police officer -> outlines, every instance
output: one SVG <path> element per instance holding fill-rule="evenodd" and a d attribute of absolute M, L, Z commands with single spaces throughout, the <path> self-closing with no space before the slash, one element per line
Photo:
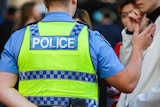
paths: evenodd
<path fill-rule="evenodd" d="M 133 48 L 132 53 L 129 64 L 125 67 L 120 63 L 114 52 L 108 42 L 98 32 L 89 30 L 86 26 L 75 22 L 72 17 L 75 12 L 77 4 L 77 0 L 44 0 L 44 2 L 49 11 L 44 18 L 44 19 L 36 24 L 31 25 L 17 31 L 13 33 L 11 37 L 5 46 L 5 48 L 1 55 L 0 66 L 0 102 L 4 103 L 6 106 L 13 107 L 26 107 L 49 106 L 66 106 L 71 105 L 81 107 L 98 107 L 98 98 L 97 75 L 102 78 L 105 78 L 106 81 L 121 91 L 127 93 L 132 92 L 136 85 L 140 75 L 141 61 L 142 61 L 143 51 L 149 46 L 152 41 L 150 37 L 154 30 L 154 24 L 149 25 L 146 30 L 139 34 L 139 26 L 136 27 L 133 38 Z M 18 79 L 19 74 L 19 87 L 18 92 L 13 88 Z"/>

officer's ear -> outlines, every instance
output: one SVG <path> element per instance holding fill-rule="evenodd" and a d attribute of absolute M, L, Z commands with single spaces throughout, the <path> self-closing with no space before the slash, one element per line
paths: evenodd
<path fill-rule="evenodd" d="M 75 5 L 77 5 L 77 0 L 72 0 L 72 3 Z"/>
<path fill-rule="evenodd" d="M 71 6 L 72 10 L 72 15 L 71 13 L 72 17 L 75 13 L 77 8 L 77 0 L 72 0 L 70 1 L 72 4 L 72 8 Z"/>
<path fill-rule="evenodd" d="M 47 9 L 48 9 L 48 5 L 45 0 L 43 0 L 43 2 Z"/>

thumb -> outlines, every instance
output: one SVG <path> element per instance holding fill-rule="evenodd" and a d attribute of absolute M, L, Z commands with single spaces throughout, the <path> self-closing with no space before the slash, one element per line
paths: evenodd
<path fill-rule="evenodd" d="M 135 25 L 133 36 L 138 36 L 138 35 L 140 31 L 140 27 L 137 23 L 136 26 Z"/>

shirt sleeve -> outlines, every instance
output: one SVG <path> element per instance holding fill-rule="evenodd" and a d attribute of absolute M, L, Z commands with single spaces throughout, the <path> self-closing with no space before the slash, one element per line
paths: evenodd
<path fill-rule="evenodd" d="M 0 72 L 6 72 L 13 73 L 17 74 L 18 73 L 17 60 L 18 55 L 20 47 L 21 47 L 21 43 L 23 38 L 24 33 L 24 29 L 20 30 L 19 30 L 13 33 L 7 42 L 4 47 L 4 49 L 1 54 L 0 65 Z M 21 34 L 23 31 L 23 35 Z"/>
<path fill-rule="evenodd" d="M 92 61 L 96 70 L 97 70 L 97 72 L 101 79 L 102 78 L 106 78 L 110 76 L 112 76 L 116 74 L 121 71 L 121 70 L 125 68 L 124 67 L 119 60 L 111 46 L 108 42 L 99 32 L 95 31 L 90 31 L 90 50 Z"/>

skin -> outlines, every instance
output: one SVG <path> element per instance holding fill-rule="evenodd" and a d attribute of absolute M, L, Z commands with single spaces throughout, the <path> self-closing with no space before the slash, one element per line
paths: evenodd
<path fill-rule="evenodd" d="M 120 18 L 121 16 L 121 21 L 123 25 L 123 27 L 127 27 L 127 18 L 129 13 L 133 11 L 132 10 L 136 9 L 135 8 L 133 4 L 128 4 L 124 6 L 121 11 L 121 15 Z"/>
<path fill-rule="evenodd" d="M 126 23 L 127 21 L 127 27 L 129 31 L 133 32 L 134 28 L 135 28 L 136 24 L 139 24 L 141 29 L 139 30 L 142 31 L 146 28 L 146 23 L 147 23 L 149 19 L 147 18 L 146 18 L 145 14 L 147 13 L 151 13 L 151 12 L 160 6 L 160 0 L 136 0 L 136 6 L 137 8 L 132 11 L 132 12 L 128 14 L 128 17 Z"/>
<path fill-rule="evenodd" d="M 121 71 L 115 75 L 108 78 L 105 78 L 106 82 L 110 83 L 112 85 L 122 92 L 129 93 L 133 91 L 136 86 L 140 76 L 141 67 L 143 52 L 151 43 L 152 42 L 152 38 L 149 36 L 154 32 L 155 28 L 154 24 L 150 24 L 142 33 L 139 33 L 139 25 L 136 25 L 136 27 L 134 30 L 133 38 L 132 43 L 133 41 L 133 47 L 131 57 L 129 62 L 127 66 Z M 0 101 L 8 107 L 37 107 L 37 105 L 33 104 L 27 100 L 22 96 L 13 88 L 17 81 L 18 77 L 16 74 L 8 73 L 1 71 L 0 74 Z M 51 5 L 48 8 L 49 12 L 55 12 L 57 11 L 66 12 L 70 14 L 72 17 L 75 12 L 77 4 L 77 0 L 70 0 L 68 6 L 58 5 L 55 6 Z"/>
<path fill-rule="evenodd" d="M 139 10 L 143 13 L 150 13 L 158 7 L 159 7 L 160 1 L 160 0 L 136 0 L 136 4 Z"/>
<path fill-rule="evenodd" d="M 137 9 L 137 8 L 134 4 L 130 3 L 131 4 L 127 4 L 122 8 L 121 13 L 121 21 L 123 25 L 124 29 L 126 26 L 130 32 L 133 32 L 135 27 L 137 23 L 140 25 L 140 32 L 144 30 L 146 27 L 146 22 L 148 22 L 148 20 L 142 12 L 141 13 L 139 9 Z"/>
<path fill-rule="evenodd" d="M 142 11 L 141 13 L 139 9 L 133 9 L 135 10 L 131 10 L 133 11 L 129 13 L 127 19 L 126 18 L 127 25 L 127 29 L 132 32 L 133 32 L 136 25 L 137 24 L 139 24 L 140 25 L 143 17 L 144 15 L 143 16 Z"/>

